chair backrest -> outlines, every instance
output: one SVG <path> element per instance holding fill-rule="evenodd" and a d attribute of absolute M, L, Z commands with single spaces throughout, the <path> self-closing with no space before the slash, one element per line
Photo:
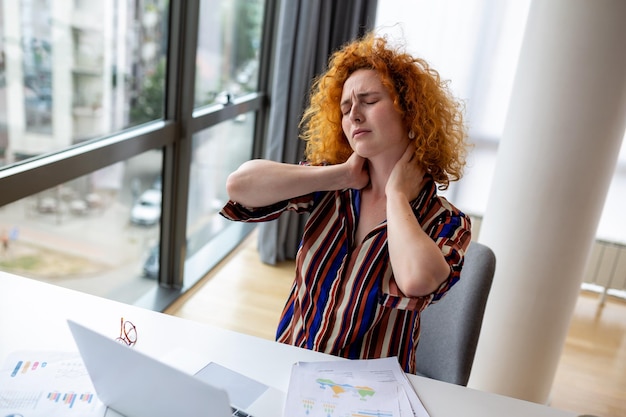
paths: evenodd
<path fill-rule="evenodd" d="M 439 380 L 465 386 L 469 379 L 481 328 L 486 304 L 495 271 L 496 259 L 492 250 L 484 244 L 472 241 L 467 250 L 460 279 L 441 300 L 425 309 L 421 317 L 421 334 L 416 353 L 416 362 L 417 374 Z"/>

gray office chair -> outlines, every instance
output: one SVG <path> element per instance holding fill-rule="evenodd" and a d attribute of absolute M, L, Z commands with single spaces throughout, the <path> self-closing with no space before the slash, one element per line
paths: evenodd
<path fill-rule="evenodd" d="M 421 314 L 421 336 L 416 352 L 416 362 L 417 374 L 431 378 L 456 384 L 466 386 L 469 378 L 476 350 L 486 304 L 495 271 L 496 259 L 492 249 L 473 240 L 468 247 L 460 279 L 439 302 L 427 307 Z"/>

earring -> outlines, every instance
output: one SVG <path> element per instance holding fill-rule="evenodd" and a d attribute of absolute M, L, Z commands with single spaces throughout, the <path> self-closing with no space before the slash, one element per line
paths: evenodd
<path fill-rule="evenodd" d="M 411 139 L 411 140 L 415 138 L 415 134 L 414 131 L 410 130 L 408 134 L 409 139 Z"/>

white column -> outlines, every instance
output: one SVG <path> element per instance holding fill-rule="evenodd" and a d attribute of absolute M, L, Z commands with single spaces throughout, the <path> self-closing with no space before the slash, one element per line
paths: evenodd
<path fill-rule="evenodd" d="M 534 0 L 531 6 L 507 119 L 497 158 L 493 184 L 478 240 L 492 247 L 497 257 L 497 269 L 488 303 L 469 387 L 541 403 L 547 402 L 573 310 L 580 290 L 584 270 L 616 163 L 626 121 L 626 0 Z"/>

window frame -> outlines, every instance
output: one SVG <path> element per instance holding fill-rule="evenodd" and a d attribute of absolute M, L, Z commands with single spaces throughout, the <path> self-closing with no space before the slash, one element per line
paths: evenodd
<path fill-rule="evenodd" d="M 231 103 L 194 108 L 195 66 L 200 0 L 190 0 L 185 2 L 170 2 L 167 62 L 167 74 L 165 84 L 165 111 L 163 119 L 79 144 L 60 151 L 0 169 L 0 207 L 66 182 L 118 162 L 124 161 L 150 150 L 163 149 L 163 197 L 160 236 L 160 271 L 156 288 L 137 302 L 140 306 L 159 311 L 164 309 L 195 282 L 185 282 L 186 227 L 192 138 L 195 133 L 248 112 L 256 112 L 253 145 L 250 158 L 261 156 L 264 147 L 267 118 L 269 111 L 270 67 L 275 29 L 273 24 L 279 0 L 266 0 L 263 27 L 258 91 L 236 99 Z M 253 228 L 247 225 L 226 236 L 227 242 L 219 241 L 221 249 L 212 260 L 208 260 L 207 272 L 245 237 Z"/>

